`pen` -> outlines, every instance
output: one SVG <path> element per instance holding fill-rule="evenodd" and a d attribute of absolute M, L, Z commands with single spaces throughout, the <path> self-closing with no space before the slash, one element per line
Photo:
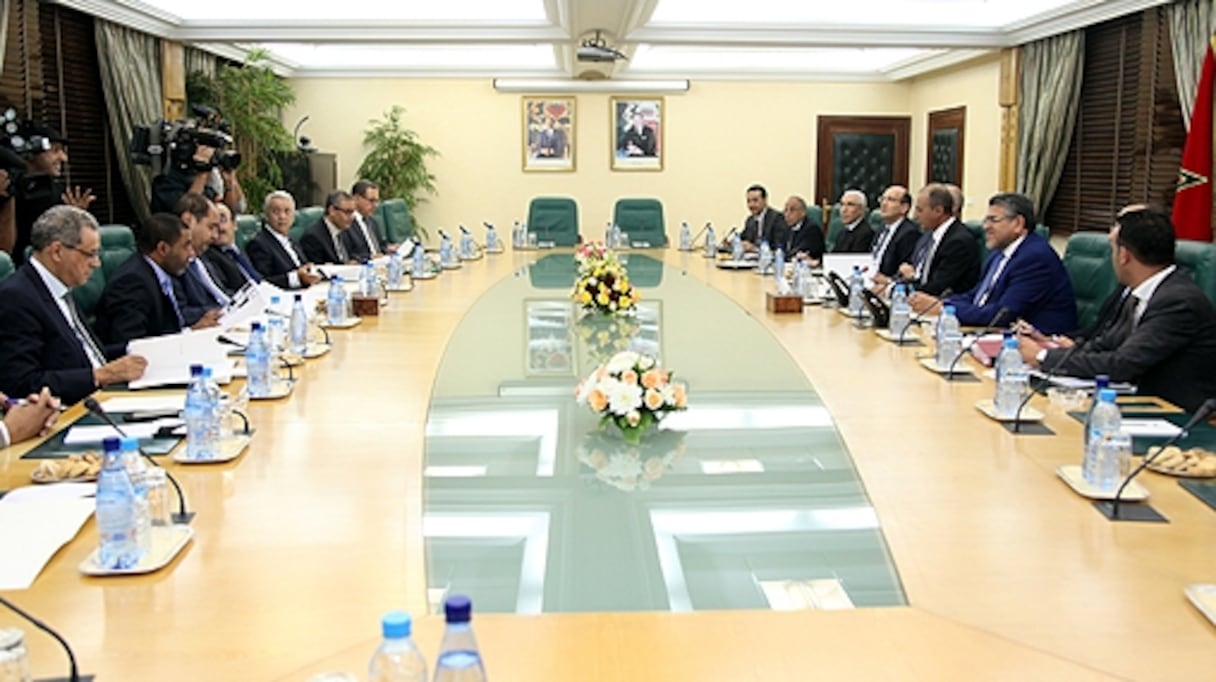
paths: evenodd
<path fill-rule="evenodd" d="M 10 409 L 16 407 L 27 406 L 31 403 L 26 399 L 22 399 L 9 397 L 3 401 L 3 411 L 6 412 Z M 61 412 L 67 411 L 67 406 L 63 405 L 60 405 L 56 408 Z"/>

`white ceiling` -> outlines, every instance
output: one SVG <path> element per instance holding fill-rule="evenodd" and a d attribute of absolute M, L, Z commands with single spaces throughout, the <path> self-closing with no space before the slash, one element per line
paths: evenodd
<path fill-rule="evenodd" d="M 349 5 L 331 0 L 299 0 L 291 3 L 251 0 L 53 0 L 61 4 L 157 35 L 237 58 L 256 45 L 269 49 L 280 74 L 296 76 L 365 76 L 576 77 L 897 81 L 963 61 L 991 50 L 1022 43 L 1121 16 L 1169 0 L 746 0 L 443 0 L 358 0 Z M 605 31 L 612 45 L 631 57 L 616 64 L 584 64 L 574 58 L 579 41 L 597 28 Z"/>

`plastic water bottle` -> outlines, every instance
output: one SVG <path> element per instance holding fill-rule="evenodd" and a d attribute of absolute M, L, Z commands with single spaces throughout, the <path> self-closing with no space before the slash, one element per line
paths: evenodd
<path fill-rule="evenodd" d="M 128 569 L 138 564 L 141 555 L 137 540 L 138 528 L 136 497 L 123 459 L 120 440 L 116 437 L 108 437 L 103 440 L 104 461 L 99 476 L 96 492 L 96 519 L 99 535 L 99 563 L 102 568 L 111 570 Z"/>
<path fill-rule="evenodd" d="M 369 682 L 429 682 L 426 661 L 411 638 L 412 620 L 408 613 L 396 611 L 384 615 L 381 622 L 383 640 L 370 661 L 368 678 Z"/>
<path fill-rule="evenodd" d="M 736 229 L 732 242 L 731 246 L 732 252 L 731 259 L 737 262 L 743 260 L 743 247 L 741 237 Z"/>
<path fill-rule="evenodd" d="M 386 268 L 387 284 L 389 288 L 396 289 L 401 287 L 404 271 L 403 261 L 400 253 L 396 252 L 390 254 L 388 263 Z"/>
<path fill-rule="evenodd" d="M 286 336 L 285 321 L 281 316 L 276 314 L 267 316 L 267 336 L 268 344 L 272 354 L 277 354 L 281 352 L 285 345 Z M 278 312 L 281 304 L 281 300 L 279 296 L 271 296 L 271 309 Z"/>
<path fill-rule="evenodd" d="M 473 257 L 473 240 L 468 230 L 462 225 L 458 227 L 461 231 L 460 250 L 460 259 L 469 259 Z"/>
<path fill-rule="evenodd" d="M 945 305 L 939 320 L 939 325 L 937 349 L 937 364 L 943 370 L 949 367 L 961 351 L 962 347 L 962 335 L 959 322 L 956 316 L 956 308 L 952 305 Z"/>
<path fill-rule="evenodd" d="M 302 355 L 306 352 L 308 336 L 308 321 L 301 294 L 295 294 L 290 319 L 290 346 L 293 353 Z"/>
<path fill-rule="evenodd" d="M 851 316 L 856 317 L 860 317 L 863 309 L 862 290 L 864 283 L 860 267 L 855 265 L 849 278 L 848 283 L 849 291 L 847 312 Z"/>
<path fill-rule="evenodd" d="M 471 628 L 471 603 L 468 597 L 461 595 L 451 595 L 445 602 L 446 629 L 442 641 L 433 682 L 485 682 L 486 675 L 477 644 Z"/>
<path fill-rule="evenodd" d="M 203 385 L 209 409 L 208 438 L 214 439 L 217 444 L 217 454 L 223 438 L 223 425 L 224 415 L 221 408 L 223 398 L 223 394 L 219 386 L 213 379 L 213 369 L 206 365 L 203 370 Z"/>
<path fill-rule="evenodd" d="M 523 232 L 519 221 L 514 221 L 512 231 L 512 244 L 513 248 L 521 248 L 522 244 L 522 238 Z"/>
<path fill-rule="evenodd" d="M 690 228 L 687 222 L 682 222 L 679 240 L 679 249 L 682 251 L 692 251 L 692 237 Z"/>
<path fill-rule="evenodd" d="M 445 233 L 441 231 L 440 258 L 441 264 L 446 266 L 452 264 L 452 245 L 450 237 Z"/>
<path fill-rule="evenodd" d="M 496 231 L 492 224 L 486 224 L 486 247 L 487 251 L 497 251 L 501 249 Z"/>
<path fill-rule="evenodd" d="M 889 326 L 890 334 L 897 337 L 902 337 L 910 323 L 911 314 L 906 287 L 903 283 L 897 283 L 894 288 L 891 299 Z"/>
<path fill-rule="evenodd" d="M 416 243 L 413 250 L 412 257 L 412 276 L 418 278 L 425 277 L 427 273 L 426 270 L 426 261 L 425 250 L 420 243 Z"/>
<path fill-rule="evenodd" d="M 762 240 L 759 249 L 758 270 L 761 274 L 765 274 L 772 265 L 773 254 L 767 240 Z"/>
<path fill-rule="evenodd" d="M 218 454 L 218 443 L 213 426 L 213 409 L 210 403 L 202 365 L 191 365 L 191 379 L 186 391 L 184 413 L 184 419 L 187 429 L 187 458 L 194 460 L 206 460 L 215 459 Z"/>
<path fill-rule="evenodd" d="M 1100 490 L 1107 492 L 1115 490 L 1121 479 L 1126 475 L 1130 461 L 1131 439 L 1121 428 L 1121 414 L 1115 402 L 1116 394 L 1113 389 L 1105 388 L 1099 394 L 1099 401 L 1090 419 L 1089 436 L 1090 440 L 1083 463 L 1083 475 L 1087 483 Z"/>
<path fill-rule="evenodd" d="M 1095 378 L 1095 385 L 1090 406 L 1085 419 L 1085 425 L 1083 434 L 1084 442 L 1084 447 L 1089 448 L 1091 425 L 1093 413 L 1099 402 L 1099 396 L 1102 390 L 1108 388 L 1110 384 L 1110 377 L 1107 375 L 1097 375 Z"/>
<path fill-rule="evenodd" d="M 249 396 L 255 398 L 267 397 L 270 393 L 271 387 L 271 377 L 270 354 L 265 331 L 260 323 L 252 322 L 249 342 L 246 351 L 247 381 Z"/>
<path fill-rule="evenodd" d="M 148 496 L 147 464 L 139 451 L 139 444 L 136 438 L 127 436 L 120 439 L 120 446 L 124 465 L 135 496 L 135 510 L 136 542 L 141 554 L 146 555 L 150 549 L 151 541 L 151 519 Z"/>
<path fill-rule="evenodd" d="M 336 276 L 331 279 L 326 301 L 327 322 L 331 325 L 341 325 L 345 320 L 345 292 L 343 286 L 343 281 L 341 276 Z"/>
<path fill-rule="evenodd" d="M 785 282 L 785 254 L 783 248 L 778 248 L 775 253 L 774 260 L 774 277 L 779 286 Z"/>
<path fill-rule="evenodd" d="M 716 257 L 716 248 L 717 248 L 714 230 L 712 226 L 709 226 L 706 231 L 704 250 L 704 257 L 711 258 Z"/>
<path fill-rule="evenodd" d="M 1029 389 L 1029 374 L 1021 356 L 1017 339 L 1007 337 L 1003 342 L 1003 347 L 996 360 L 997 381 L 994 402 L 995 411 L 1001 418 L 1014 418 Z"/>

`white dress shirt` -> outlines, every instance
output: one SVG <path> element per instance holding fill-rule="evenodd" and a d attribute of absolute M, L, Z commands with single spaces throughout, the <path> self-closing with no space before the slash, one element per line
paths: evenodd
<path fill-rule="evenodd" d="M 922 264 L 922 271 L 918 274 L 917 279 L 923 283 L 928 280 L 931 265 L 936 252 L 945 233 L 954 222 L 954 218 L 950 217 L 931 232 L 932 244 Z"/>
<path fill-rule="evenodd" d="M 76 333 L 84 351 L 95 369 L 105 364 L 105 357 L 99 357 L 89 341 L 78 336 L 82 332 L 87 333 L 87 330 L 78 330 L 72 314 L 64 297 L 70 294 L 70 288 L 64 284 L 40 262 L 37 257 L 32 257 L 29 261 L 42 280 L 44 285 L 55 302 L 59 311 L 70 329 Z"/>
<path fill-rule="evenodd" d="M 281 234 L 277 231 L 271 228 L 266 229 L 279 243 L 288 254 L 297 269 L 303 265 L 303 261 L 295 249 L 288 235 Z M 294 270 L 287 273 L 289 288 L 300 288 L 301 284 L 298 272 Z"/>
<path fill-rule="evenodd" d="M 1171 265 L 1145 280 L 1132 290 L 1131 295 L 1136 297 L 1136 306 L 1133 312 L 1133 326 L 1138 325 L 1149 301 L 1164 280 L 1177 269 L 1177 265 Z"/>

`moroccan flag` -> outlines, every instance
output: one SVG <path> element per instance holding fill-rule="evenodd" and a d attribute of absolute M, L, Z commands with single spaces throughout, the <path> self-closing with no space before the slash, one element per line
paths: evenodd
<path fill-rule="evenodd" d="M 1216 62 L 1213 52 L 1216 47 L 1216 36 L 1210 39 L 1203 64 L 1189 131 L 1183 152 L 1172 211 L 1172 218 L 1178 238 L 1211 242 L 1213 237 L 1211 227 L 1212 205 L 1213 139 L 1213 89 L 1216 78 Z"/>

